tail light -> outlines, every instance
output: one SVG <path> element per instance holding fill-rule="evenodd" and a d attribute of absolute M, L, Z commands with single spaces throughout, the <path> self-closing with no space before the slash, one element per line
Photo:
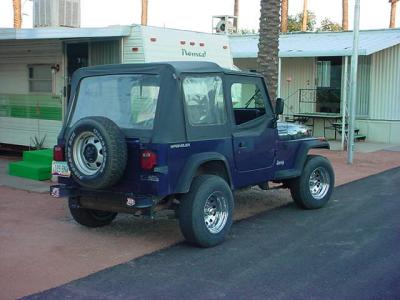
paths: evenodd
<path fill-rule="evenodd" d="M 56 161 L 65 161 L 64 147 L 59 145 L 55 145 L 53 149 L 53 159 Z"/>
<path fill-rule="evenodd" d="M 153 169 L 157 164 L 157 155 L 152 151 L 148 150 L 144 150 L 141 154 L 141 159 L 140 164 L 141 162 L 141 168 L 148 171 Z"/>

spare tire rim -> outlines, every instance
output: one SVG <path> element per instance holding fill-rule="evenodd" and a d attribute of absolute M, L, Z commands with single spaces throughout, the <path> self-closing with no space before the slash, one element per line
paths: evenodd
<path fill-rule="evenodd" d="M 222 192 L 214 191 L 208 198 L 205 203 L 204 208 L 204 220 L 206 227 L 211 234 L 216 234 L 220 232 L 225 226 L 227 222 L 229 213 L 227 201 L 225 197 L 223 196 Z"/>
<path fill-rule="evenodd" d="M 103 150 L 103 146 L 101 141 L 97 135 L 92 132 L 87 131 L 82 133 L 77 137 L 73 146 L 73 155 L 75 164 L 79 171 L 85 175 L 93 175 L 97 173 L 100 169 L 104 161 Z"/>
<path fill-rule="evenodd" d="M 330 186 L 330 176 L 326 169 L 321 167 L 318 167 L 311 173 L 309 181 L 309 189 L 313 198 L 319 200 L 325 197 L 329 190 Z"/>

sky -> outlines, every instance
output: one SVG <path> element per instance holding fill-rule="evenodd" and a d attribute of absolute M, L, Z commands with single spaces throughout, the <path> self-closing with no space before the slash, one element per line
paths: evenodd
<path fill-rule="evenodd" d="M 212 15 L 233 15 L 233 0 L 149 0 L 148 25 L 208 32 L 212 32 Z M 81 27 L 98 27 L 114 25 L 140 24 L 141 0 L 81 0 Z M 388 0 L 361 0 L 361 14 L 360 29 L 374 29 L 387 28 L 389 23 L 390 5 Z M 309 0 L 308 6 L 317 16 L 317 22 L 327 17 L 336 22 L 341 23 L 341 6 L 342 0 Z M 260 0 L 240 0 L 240 7 L 239 28 L 258 30 Z M 0 27 L 13 27 L 13 21 L 12 0 L 0 0 Z M 23 27 L 32 28 L 32 0 L 21 0 L 23 7 Z M 296 14 L 302 11 L 303 0 L 289 0 L 289 14 Z M 353 26 L 353 14 L 354 0 L 349 0 L 349 22 L 350 30 Z M 400 4 L 397 8 L 397 27 L 400 27 Z"/>

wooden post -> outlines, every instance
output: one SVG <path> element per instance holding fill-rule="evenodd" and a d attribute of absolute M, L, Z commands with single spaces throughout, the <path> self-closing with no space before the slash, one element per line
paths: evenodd
<path fill-rule="evenodd" d="M 148 0 L 142 0 L 142 8 L 141 21 L 141 25 L 145 25 L 146 27 L 147 23 L 148 9 Z"/>
<path fill-rule="evenodd" d="M 342 27 L 343 31 L 348 31 L 348 0 L 342 0 Z"/>
<path fill-rule="evenodd" d="M 22 22 L 21 5 L 21 0 L 13 0 L 13 4 L 14 20 L 14 28 L 21 28 Z"/>
<path fill-rule="evenodd" d="M 308 0 L 303 0 L 303 17 L 301 31 L 307 31 L 308 15 L 307 6 L 308 8 Z"/>
<path fill-rule="evenodd" d="M 283 33 L 287 33 L 288 29 L 288 0 L 282 0 L 281 5 L 281 32 Z"/>
<path fill-rule="evenodd" d="M 239 10 L 239 0 L 234 0 L 234 15 L 235 17 L 233 21 L 233 25 L 235 32 L 238 32 L 238 26 Z"/>
<path fill-rule="evenodd" d="M 395 28 L 396 26 L 396 13 L 397 1 L 399 0 L 389 0 L 389 3 L 391 3 L 391 8 L 390 21 L 389 28 Z"/>

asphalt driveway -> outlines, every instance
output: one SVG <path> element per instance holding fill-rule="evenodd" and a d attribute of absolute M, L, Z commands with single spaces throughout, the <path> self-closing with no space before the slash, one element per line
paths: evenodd
<path fill-rule="evenodd" d="M 152 299 L 156 298 L 171 299 L 214 299 L 218 298 L 235 299 L 267 298 L 272 299 L 395 299 L 400 297 L 400 167 L 392 170 L 341 186 L 336 189 L 330 202 L 324 209 L 312 211 L 299 210 L 292 204 L 263 213 L 255 217 L 235 223 L 228 239 L 223 245 L 210 249 L 193 248 L 183 243 L 99 272 L 53 289 L 27 297 L 33 299 L 59 299 L 63 298 L 80 299 Z"/>

